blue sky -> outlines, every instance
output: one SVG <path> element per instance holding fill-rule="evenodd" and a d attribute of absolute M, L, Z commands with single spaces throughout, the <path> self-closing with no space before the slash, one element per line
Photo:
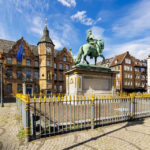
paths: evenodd
<path fill-rule="evenodd" d="M 0 38 L 15 41 L 19 39 L 23 36 L 26 41 L 30 44 L 36 45 L 41 38 L 45 22 L 45 16 L 48 19 L 47 24 L 50 32 L 50 36 L 56 46 L 54 47 L 57 49 L 61 49 L 64 47 L 71 48 L 74 55 L 76 56 L 80 46 L 86 43 L 86 35 L 88 29 L 92 29 L 94 36 L 99 39 L 104 39 L 105 43 L 105 48 L 103 52 L 106 58 L 128 51 L 130 52 L 130 54 L 140 59 L 147 58 L 148 54 L 150 54 L 150 10 L 149 12 L 150 4 L 150 0 L 0 0 Z"/>

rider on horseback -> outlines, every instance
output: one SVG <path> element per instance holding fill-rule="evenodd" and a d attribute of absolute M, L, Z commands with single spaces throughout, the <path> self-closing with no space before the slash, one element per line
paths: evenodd
<path fill-rule="evenodd" d="M 91 47 L 92 49 L 92 47 L 96 47 L 96 48 L 98 55 L 100 55 L 99 48 L 99 47 L 96 43 L 97 39 L 92 35 L 92 31 L 90 30 L 88 30 L 88 34 L 86 38 L 87 44 L 88 42 Z"/>

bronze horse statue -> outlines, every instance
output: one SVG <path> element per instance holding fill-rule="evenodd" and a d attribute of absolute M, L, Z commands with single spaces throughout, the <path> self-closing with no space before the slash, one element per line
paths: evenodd
<path fill-rule="evenodd" d="M 79 50 L 77 57 L 75 60 L 75 65 L 79 64 L 81 61 L 83 55 L 83 59 L 82 63 L 85 64 L 85 61 L 88 65 L 89 63 L 86 59 L 87 55 L 88 57 L 89 55 L 91 60 L 94 56 L 95 60 L 95 66 L 96 64 L 98 55 L 99 56 L 103 58 L 102 64 L 103 62 L 104 64 L 105 58 L 102 53 L 102 51 L 104 48 L 104 40 L 95 40 L 95 44 L 97 44 L 97 46 L 89 44 L 89 43 L 82 45 Z"/>

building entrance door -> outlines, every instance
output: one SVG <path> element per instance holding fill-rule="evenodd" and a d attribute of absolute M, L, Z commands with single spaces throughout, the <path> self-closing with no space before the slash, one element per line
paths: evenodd
<path fill-rule="evenodd" d="M 26 94 L 30 94 L 31 96 L 32 92 L 32 89 L 30 88 L 26 88 Z"/>

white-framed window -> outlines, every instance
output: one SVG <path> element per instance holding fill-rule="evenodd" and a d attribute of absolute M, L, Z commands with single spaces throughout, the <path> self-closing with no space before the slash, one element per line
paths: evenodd
<path fill-rule="evenodd" d="M 126 86 L 127 85 L 127 81 L 124 81 L 124 85 Z"/>
<path fill-rule="evenodd" d="M 131 59 L 127 58 L 125 58 L 125 63 L 127 64 L 131 64 Z"/>
<path fill-rule="evenodd" d="M 17 91 L 18 93 L 22 93 L 22 84 L 18 84 L 17 87 Z"/>
<path fill-rule="evenodd" d="M 33 78 L 32 77 L 32 73 L 31 70 L 26 70 L 25 75 L 26 73 L 26 78 L 29 79 Z"/>
<path fill-rule="evenodd" d="M 39 65 L 39 63 L 36 59 L 34 63 L 35 67 L 38 67 Z"/>
<path fill-rule="evenodd" d="M 130 85 L 130 81 L 128 81 L 127 83 L 128 87 Z"/>
<path fill-rule="evenodd" d="M 127 71 L 132 71 L 132 66 L 130 66 L 124 65 L 124 70 Z"/>
<path fill-rule="evenodd" d="M 31 60 L 29 59 L 26 60 L 26 65 L 29 66 L 31 66 Z"/>
<path fill-rule="evenodd" d="M 18 70 L 20 71 L 17 71 L 17 79 L 22 79 L 22 71 Z"/>
<path fill-rule="evenodd" d="M 57 87 L 58 86 L 54 85 L 54 90 L 57 91 Z"/>
<path fill-rule="evenodd" d="M 116 65 L 118 63 L 118 59 L 116 59 L 115 62 Z"/>
<path fill-rule="evenodd" d="M 58 74 L 54 73 L 54 80 L 57 80 L 57 75 Z"/>
<path fill-rule="evenodd" d="M 132 71 L 132 67 L 131 65 L 129 71 Z"/>
<path fill-rule="evenodd" d="M 63 65 L 61 64 L 59 64 L 59 69 L 62 70 L 63 69 Z"/>
<path fill-rule="evenodd" d="M 120 81 L 116 81 L 116 86 L 120 86 Z"/>
<path fill-rule="evenodd" d="M 63 90 L 62 86 L 61 84 L 59 88 L 60 92 L 64 91 Z"/>
<path fill-rule="evenodd" d="M 54 64 L 54 69 L 58 68 L 57 67 L 57 64 L 55 62 Z"/>
<path fill-rule="evenodd" d="M 69 64 L 66 64 L 66 70 L 69 70 L 70 68 Z"/>
<path fill-rule="evenodd" d="M 37 72 L 34 72 L 34 77 L 37 81 L 39 78 L 39 72 L 35 71 Z"/>
<path fill-rule="evenodd" d="M 63 76 L 64 75 L 60 74 L 60 81 L 63 81 Z"/>
<path fill-rule="evenodd" d="M 34 90 L 35 93 L 39 93 L 39 85 L 36 84 Z"/>
<path fill-rule="evenodd" d="M 47 64 L 46 62 L 47 66 L 52 66 L 50 64 L 50 60 L 47 60 Z"/>
<path fill-rule="evenodd" d="M 11 57 L 7 57 L 7 64 L 12 64 L 12 58 Z"/>
<path fill-rule="evenodd" d="M 7 84 L 7 93 L 12 93 L 12 84 Z"/>
<path fill-rule="evenodd" d="M 67 57 L 65 56 L 64 55 L 63 61 L 67 62 L 65 61 L 67 61 Z"/>
<path fill-rule="evenodd" d="M 12 70 L 7 70 L 6 74 L 7 78 L 12 78 Z"/>

